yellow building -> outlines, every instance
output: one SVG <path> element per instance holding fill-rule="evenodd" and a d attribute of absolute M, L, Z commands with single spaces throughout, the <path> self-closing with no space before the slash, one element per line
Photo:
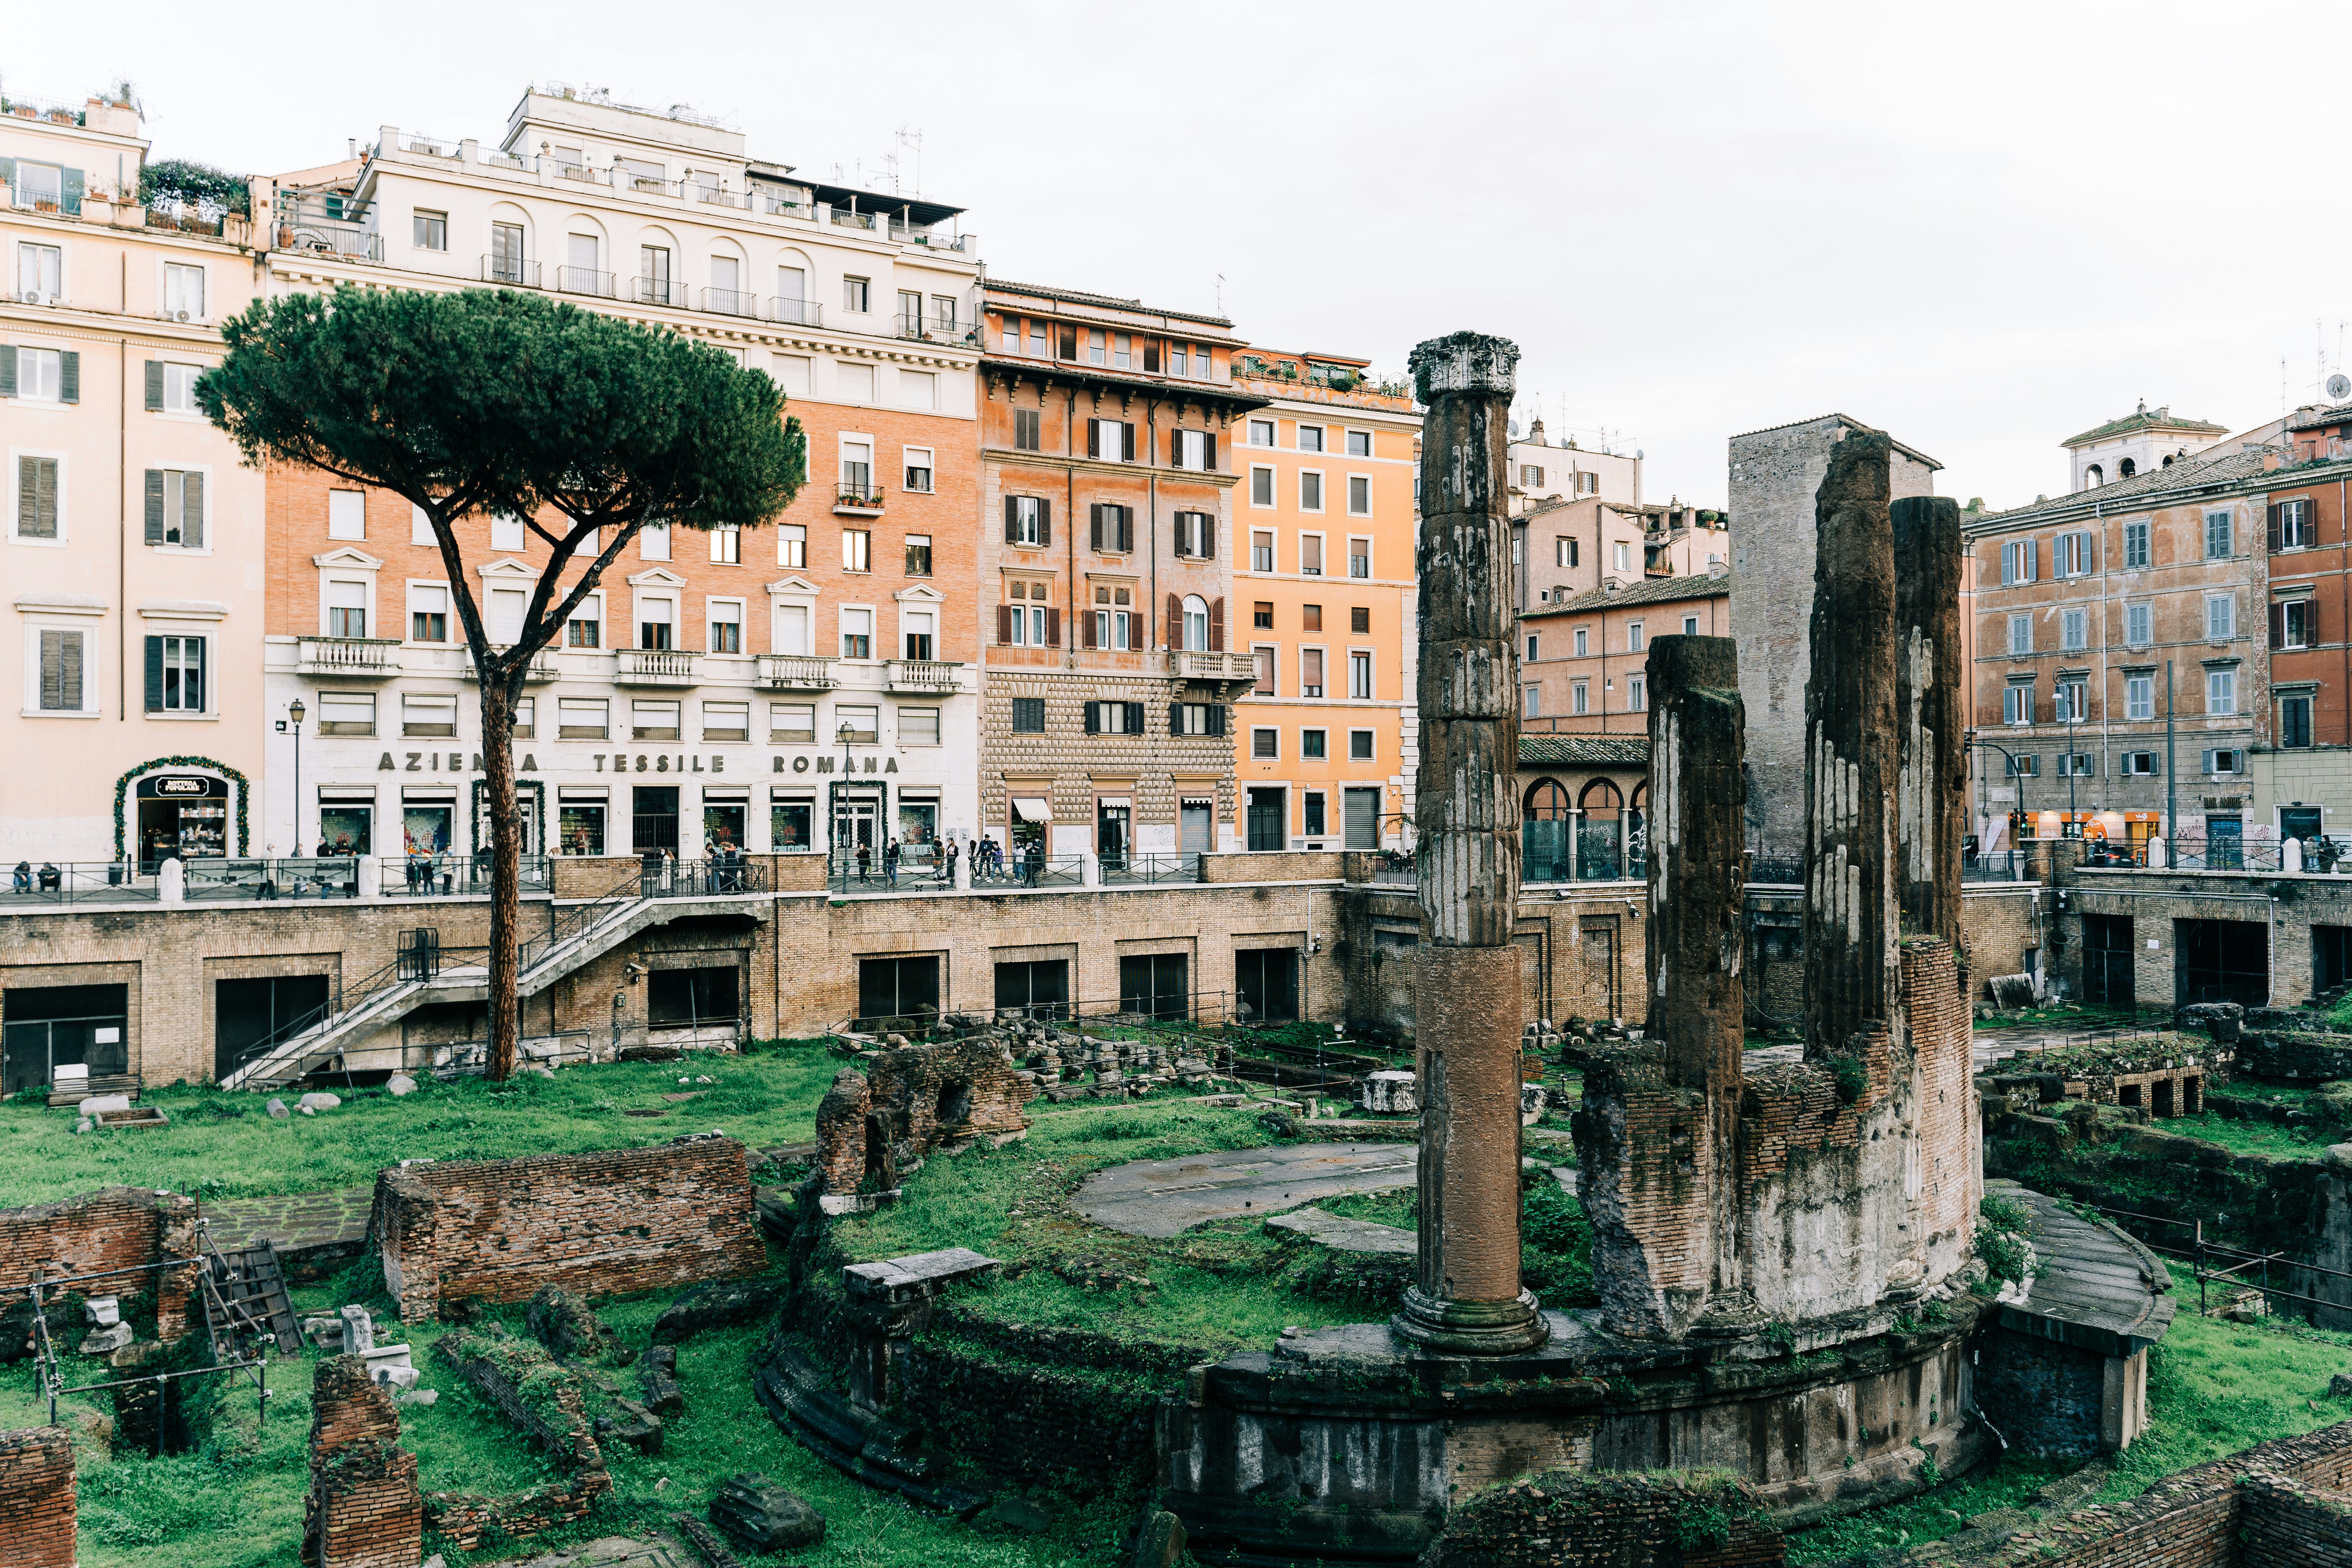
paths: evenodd
<path fill-rule="evenodd" d="M 1362 359 L 1262 350 L 1235 357 L 1234 385 L 1272 401 L 1236 423 L 1233 648 L 1255 658 L 1257 680 L 1234 709 L 1240 840 L 1249 851 L 1399 846 L 1405 842 L 1415 757 L 1416 479 L 1422 418 L 1406 384 L 1371 379 Z"/>

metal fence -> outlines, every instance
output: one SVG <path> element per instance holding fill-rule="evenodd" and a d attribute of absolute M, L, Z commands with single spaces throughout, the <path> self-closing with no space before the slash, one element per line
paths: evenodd
<path fill-rule="evenodd" d="M 2282 1251 L 2259 1252 L 2210 1240 L 2204 1235 L 2204 1219 L 2188 1220 L 2077 1202 L 2073 1206 L 2106 1215 L 2122 1223 L 2121 1227 L 2155 1252 L 2189 1261 L 2200 1289 L 2200 1314 L 2210 1310 L 2209 1285 L 2214 1282 L 2262 1291 L 2266 1304 L 2274 1298 L 2341 1312 L 2352 1312 L 2352 1289 L 2339 1300 L 2315 1297 L 2270 1283 L 2273 1264 L 2295 1283 L 2297 1275 L 2352 1281 L 2352 1271 L 2293 1258 Z M 2141 1234 L 2148 1226 L 2168 1227 L 2161 1235 Z M 2245 1277 L 2251 1270 L 2259 1270 L 2259 1279 Z"/>
<path fill-rule="evenodd" d="M 194 901 L 356 897 L 358 890 L 358 862 L 354 857 L 257 858 L 181 858 L 184 899 Z M 24 861 L 14 867 L 0 894 L 0 905 L 151 902 L 161 899 L 161 879 L 158 868 L 127 861 L 92 862 Z"/>
<path fill-rule="evenodd" d="M 1100 862 L 1101 881 L 1106 885 L 1146 885 L 1166 883 L 1196 883 L 1200 878 L 1200 856 L 1196 854 L 1153 854 L 1104 856 Z"/>
<path fill-rule="evenodd" d="M 643 897 L 651 899 L 710 896 L 765 892 L 770 885 L 764 864 L 736 855 L 688 860 L 646 860 L 638 878 Z"/>
<path fill-rule="evenodd" d="M 442 897 L 488 896 L 492 888 L 492 861 L 487 851 L 470 855 L 448 855 L 383 858 L 379 862 L 379 886 L 383 897 Z M 526 893 L 551 893 L 552 886 L 551 862 L 546 856 L 520 858 L 520 889 Z"/>

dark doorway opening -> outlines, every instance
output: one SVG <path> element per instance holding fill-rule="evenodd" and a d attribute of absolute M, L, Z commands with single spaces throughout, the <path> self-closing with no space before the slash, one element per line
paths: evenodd
<path fill-rule="evenodd" d="M 57 1066 L 82 1064 L 93 1078 L 128 1073 L 127 984 L 94 984 L 68 986 L 8 988 L 0 998 L 0 1018 L 5 1018 L 5 1043 L 0 1045 L 0 1093 L 49 1087 Z"/>
<path fill-rule="evenodd" d="M 648 1025 L 655 1027 L 736 1023 L 740 1017 L 740 967 L 728 965 L 653 971 L 647 977 Z"/>
<path fill-rule="evenodd" d="M 972 1087 L 969 1082 L 951 1080 L 940 1086 L 935 1108 L 934 1120 L 935 1129 L 945 1130 L 960 1127 L 970 1121 L 972 1103 Z"/>
<path fill-rule="evenodd" d="M 675 859 L 678 847 L 679 790 L 674 786 L 635 786 L 633 803 L 633 850 L 641 855 L 667 853 Z"/>
<path fill-rule="evenodd" d="M 994 1005 L 999 1011 L 1016 1010 L 1034 1019 L 1066 1019 L 1070 1016 L 1069 964 L 1066 960 L 998 962 L 994 967 Z"/>
<path fill-rule="evenodd" d="M 1291 948 L 1241 950 L 1235 955 L 1237 1001 L 1241 1021 L 1252 1024 L 1266 1024 L 1294 1021 L 1297 1016 L 1297 950 Z"/>
<path fill-rule="evenodd" d="M 2084 939 L 2083 985 L 2085 1003 L 2126 1008 L 2135 1006 L 2134 921 L 2130 916 L 2085 914 L 2083 919 Z"/>
<path fill-rule="evenodd" d="M 1190 1016 L 1188 955 L 1181 953 L 1123 956 L 1120 961 L 1120 1011 L 1160 1019 L 1179 1019 Z"/>
<path fill-rule="evenodd" d="M 925 1026 L 940 1013 L 940 960 L 937 954 L 914 957 L 867 958 L 859 960 L 859 1016 L 855 1025 L 861 1031 L 872 1030 L 883 1024 L 904 1022 Z"/>
<path fill-rule="evenodd" d="M 330 977 L 318 974 L 216 981 L 215 988 L 215 1079 L 225 1077 L 257 1050 L 287 1040 L 324 1016 L 330 998 Z"/>
<path fill-rule="evenodd" d="M 2268 958 L 2269 928 L 2266 922 L 2204 920 L 2175 920 L 2176 1000 L 2180 1006 L 2201 1002 L 2237 1002 L 2249 1006 L 2265 1006 L 2269 999 Z"/>
<path fill-rule="evenodd" d="M 2324 999 L 2352 982 L 2352 927 L 2314 924 L 2311 929 L 2313 946 L 2313 980 L 2315 994 Z"/>
<path fill-rule="evenodd" d="M 1286 848 L 1286 792 L 1279 788 L 1253 788 L 1248 792 L 1246 816 L 1247 847 L 1249 851 L 1277 851 Z"/>

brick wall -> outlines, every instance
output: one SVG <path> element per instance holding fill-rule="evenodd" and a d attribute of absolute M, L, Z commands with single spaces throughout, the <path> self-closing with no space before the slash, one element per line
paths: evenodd
<path fill-rule="evenodd" d="M 438 1492 L 425 1498 L 425 1519 L 435 1531 L 466 1552 L 475 1551 L 494 1534 L 520 1541 L 583 1519 L 614 1487 L 584 1409 L 577 1375 L 561 1366 L 537 1341 L 467 1334 L 447 1335 L 435 1344 L 435 1358 L 479 1392 L 568 1474 L 565 1480 L 511 1494 L 487 1496 Z"/>
<path fill-rule="evenodd" d="M 862 1081 L 855 1072 L 839 1074 L 818 1110 L 818 1168 L 824 1177 L 824 1192 L 854 1193 L 868 1169 L 878 1168 L 888 1182 L 940 1146 L 978 1138 L 1000 1140 L 1024 1132 L 1030 1123 L 1021 1109 L 1039 1093 L 1034 1076 L 1017 1070 L 1003 1045 L 982 1037 L 882 1051 L 872 1058 Z M 877 1131 L 887 1141 L 887 1152 L 869 1150 L 870 1134 Z"/>
<path fill-rule="evenodd" d="M 310 1484 L 306 1506 L 303 1561 L 319 1568 L 415 1568 L 420 1560 L 423 1511 L 417 1484 L 417 1459 L 399 1445 L 399 1421 L 387 1387 L 371 1381 L 365 1358 L 348 1354 L 319 1363 L 314 1374 L 313 1417 L 310 1444 Z"/>
<path fill-rule="evenodd" d="M 1421 1560 L 1425 1568 L 1621 1568 L 1629 1563 L 1689 1568 L 1764 1568 L 1786 1562 L 1781 1532 L 1758 1516 L 1755 1500 L 1743 1486 L 1700 1489 L 1670 1473 L 1553 1471 L 1481 1492 L 1450 1512 L 1441 1537 Z"/>
<path fill-rule="evenodd" d="M 6 1542 L 6 1560 L 12 1568 L 74 1568 L 77 1561 L 77 1500 L 73 1455 L 68 1436 L 60 1426 L 0 1432 L 0 1542 Z"/>
<path fill-rule="evenodd" d="M 955 1342 L 931 1338 L 910 1342 L 893 1368 L 899 1405 L 993 1480 L 1014 1485 L 1056 1482 L 1068 1476 L 1108 1490 L 1150 1479 L 1156 1468 L 1154 1415 L 1160 1396 L 1129 1377 L 1088 1376 L 1070 1371 L 971 1353 Z"/>
<path fill-rule="evenodd" d="M 2249 1476 L 2244 1489 L 2245 1523 L 2241 1536 L 2244 1568 L 2352 1568 L 2352 1496 L 2316 1490 L 2295 1480 L 2267 1475 Z"/>
<path fill-rule="evenodd" d="M 1975 1381 L 1979 1405 L 2001 1416 L 2003 1436 L 2030 1453 L 2046 1457 L 2084 1457 L 2100 1453 L 2106 1357 L 2096 1352 L 1999 1328 L 1980 1339 Z"/>
<path fill-rule="evenodd" d="M 196 1256 L 194 1200 L 129 1187 L 110 1187 L 77 1198 L 0 1212 L 0 1289 L 24 1287 L 36 1276 L 53 1278 L 135 1267 L 166 1258 Z M 82 1293 L 148 1298 L 155 1306 L 159 1337 L 173 1342 L 187 1332 L 194 1269 L 184 1268 L 123 1275 L 112 1281 L 92 1281 L 76 1288 Z"/>
<path fill-rule="evenodd" d="M 748 1277 L 766 1268 L 765 1247 L 755 1224 L 746 1147 L 735 1140 L 705 1135 L 647 1149 L 411 1166 L 380 1173 L 369 1230 L 404 1320 L 432 1321 L 443 1301 L 475 1298 L 496 1302 L 520 1301 L 551 1283 L 593 1295 L 627 1294 L 710 1279 Z"/>

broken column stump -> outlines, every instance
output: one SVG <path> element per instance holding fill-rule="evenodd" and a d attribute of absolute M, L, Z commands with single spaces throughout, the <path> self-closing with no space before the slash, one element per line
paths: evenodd
<path fill-rule="evenodd" d="M 1959 595 L 1964 547 L 1958 503 L 1949 498 L 1907 497 L 1890 503 L 1895 578 L 1897 658 L 1896 709 L 1900 728 L 1899 897 L 1906 931 L 1959 943 L 1962 841 L 1966 831 L 1967 698 L 1961 655 Z"/>
<path fill-rule="evenodd" d="M 710 1521 L 735 1541 L 754 1551 L 764 1553 L 816 1546 L 824 1539 L 825 1518 L 808 1503 L 761 1473 L 737 1473 L 728 1480 L 709 1507 Z"/>
<path fill-rule="evenodd" d="M 310 1447 L 310 1485 L 306 1505 L 303 1563 L 323 1568 L 415 1568 L 421 1558 L 423 1511 L 415 1457 L 399 1445 L 399 1423 L 389 1389 L 372 1382 L 365 1357 L 348 1353 L 319 1363 L 314 1376 L 313 1415 Z"/>
<path fill-rule="evenodd" d="M 0 1540 L 12 1568 L 75 1568 L 77 1558 L 77 1497 L 73 1453 L 68 1432 L 58 1426 L 0 1432 Z"/>

